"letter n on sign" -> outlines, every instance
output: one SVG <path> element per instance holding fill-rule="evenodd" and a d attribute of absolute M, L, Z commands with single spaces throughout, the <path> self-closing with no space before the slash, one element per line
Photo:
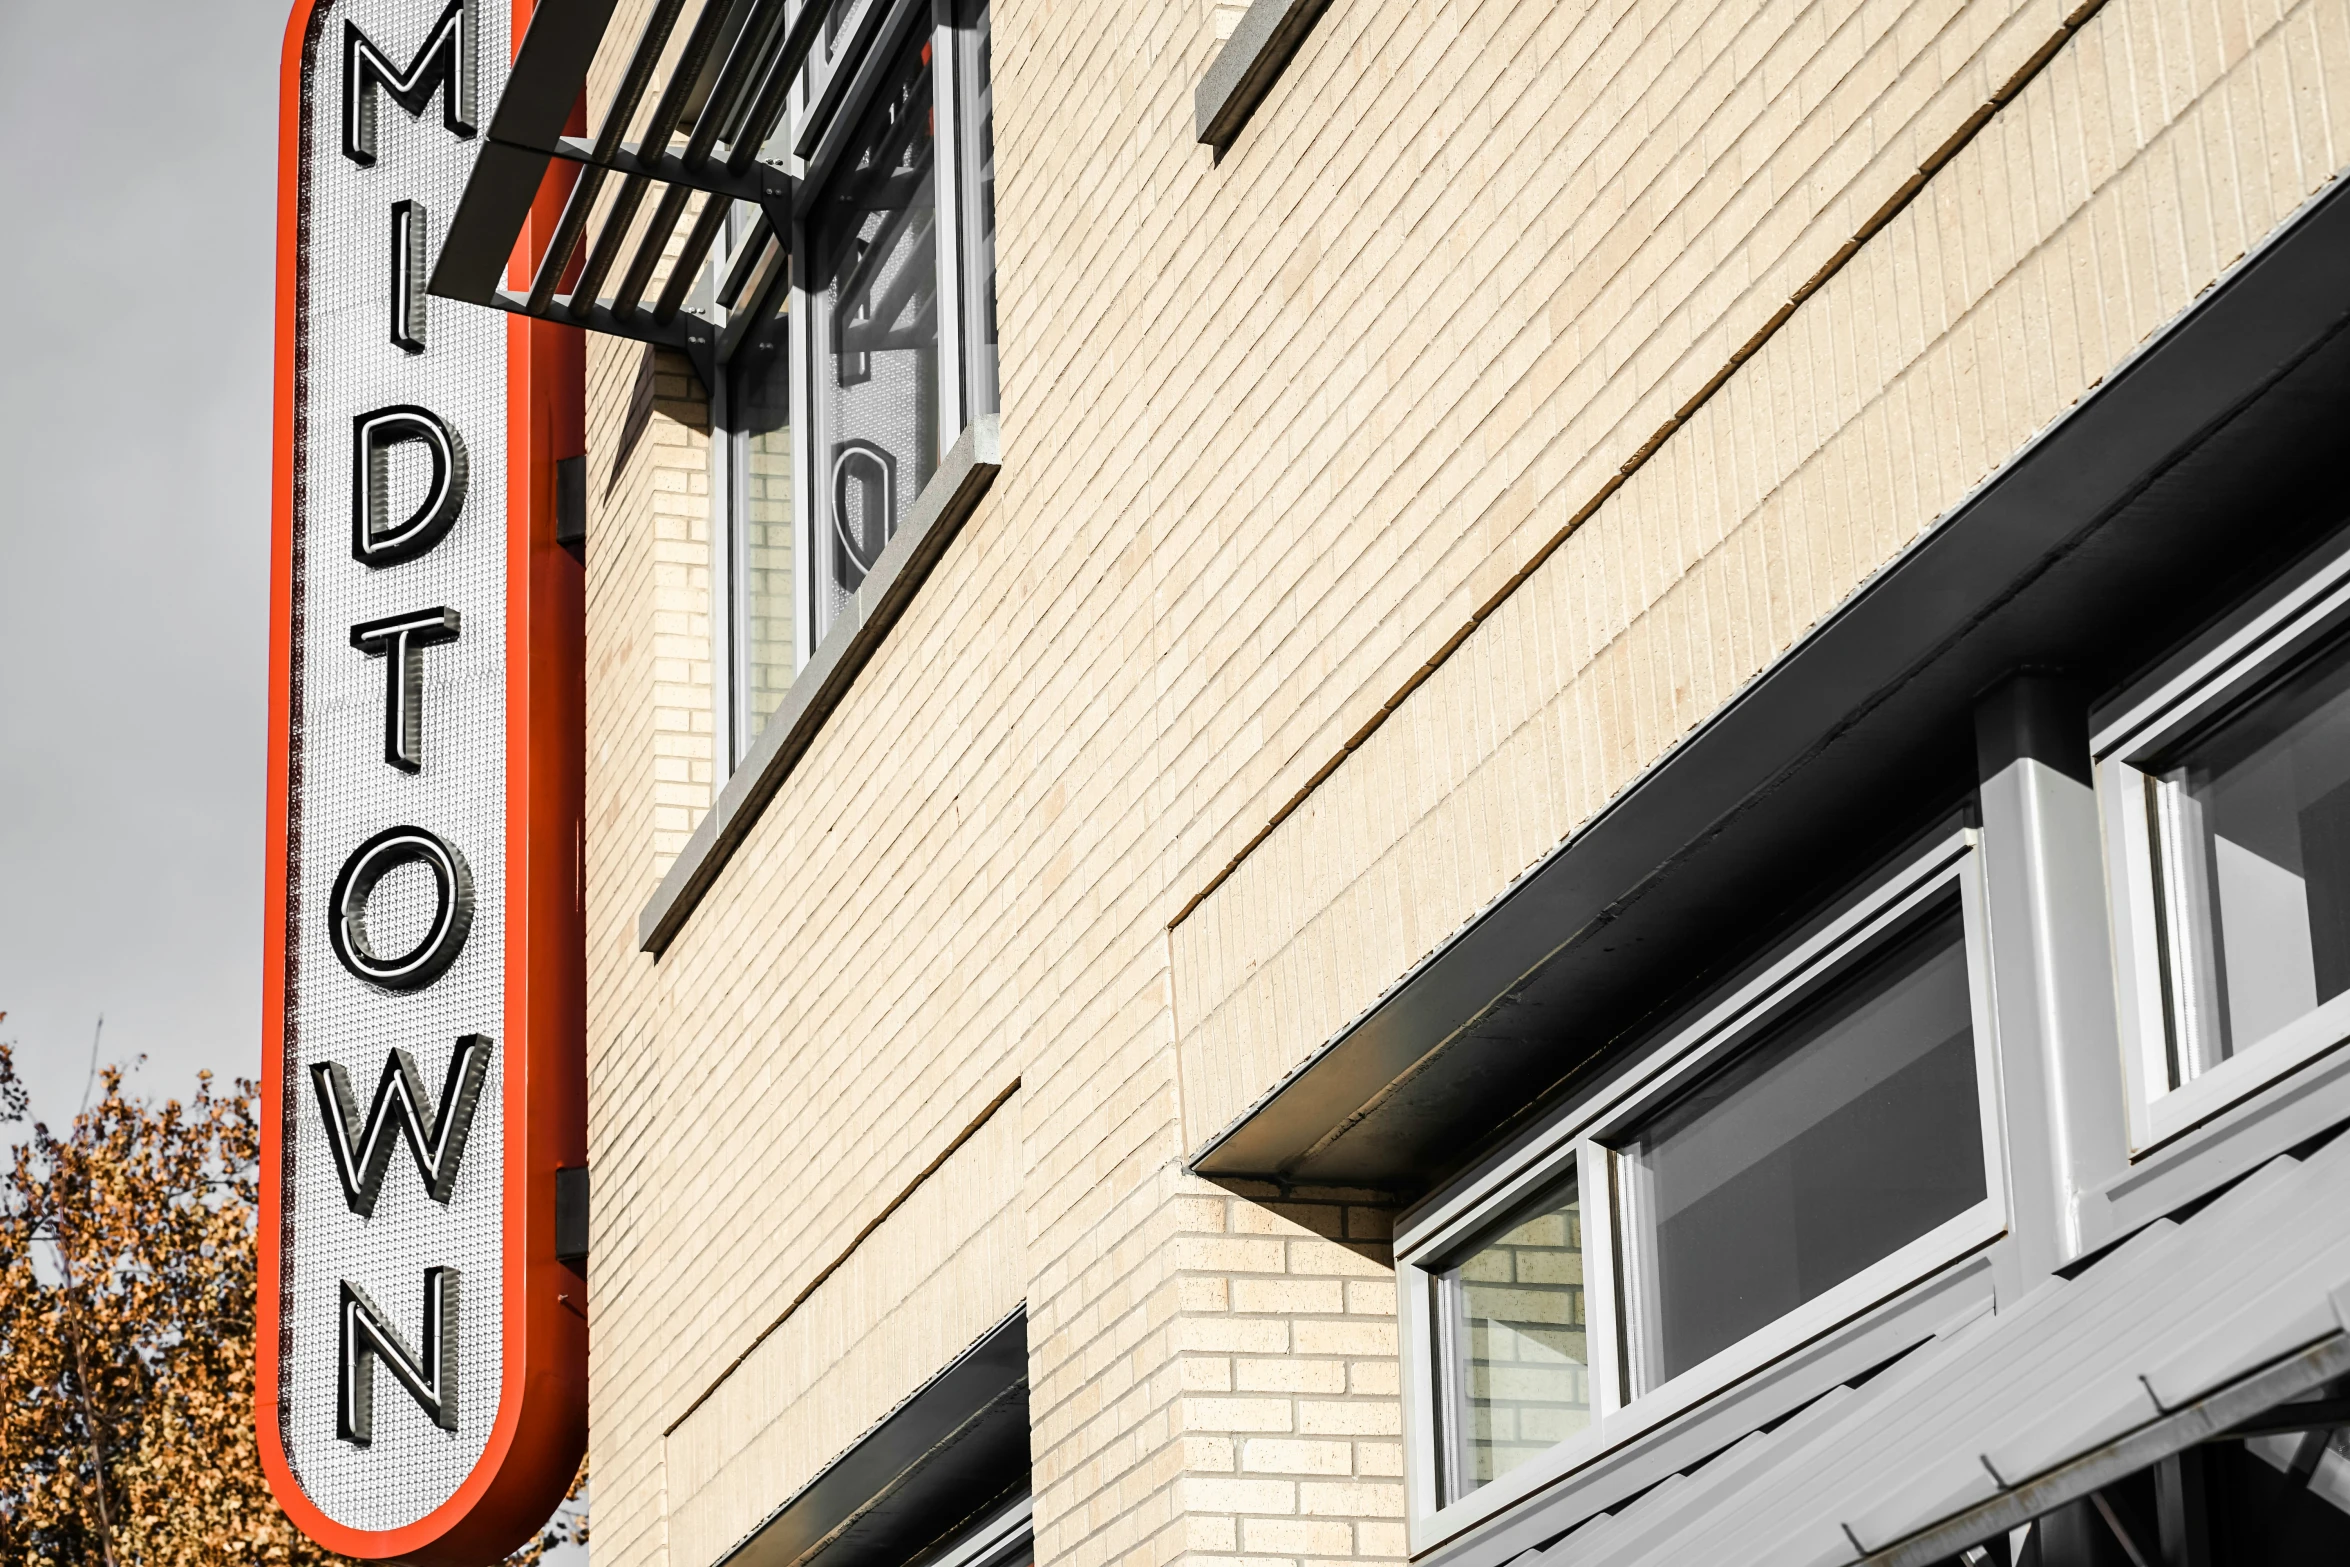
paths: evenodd
<path fill-rule="evenodd" d="M 584 1163 L 583 938 L 575 891 L 583 713 L 581 565 L 556 543 L 555 462 L 578 454 L 582 354 L 576 329 L 420 295 L 438 216 L 455 210 L 528 17 L 528 0 L 295 0 L 282 54 L 260 1287 L 256 1415 L 263 1461 L 280 1504 L 318 1544 L 353 1557 L 483 1567 L 528 1540 L 564 1494 L 586 1440 L 584 1280 L 555 1256 L 555 1172 Z M 525 230 L 518 266 L 540 249 L 564 191 L 550 183 Z"/>

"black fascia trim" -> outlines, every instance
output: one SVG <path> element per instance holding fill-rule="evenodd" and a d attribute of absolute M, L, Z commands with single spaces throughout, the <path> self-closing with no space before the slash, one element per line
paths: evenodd
<path fill-rule="evenodd" d="M 719 1559 L 718 1567 L 792 1567 L 818 1558 L 828 1567 L 899 1567 L 979 1510 L 1028 1484 L 1030 1469 L 1026 1316 L 1024 1307 L 1015 1310 L 842 1452 Z"/>
<path fill-rule="evenodd" d="M 639 949 L 658 956 L 665 951 L 794 768 L 1001 470 L 998 417 L 985 414 L 967 426 L 915 501 L 906 518 L 806 666 L 801 669 L 749 753 L 742 760 L 639 916 Z"/>
<path fill-rule="evenodd" d="M 1924 817 L 1963 799 L 1976 781 L 1973 708 L 1981 694 L 2018 669 L 2062 670 L 2091 692 L 2116 685 L 2341 523 L 2345 484 L 2326 469 L 2350 386 L 2350 199 L 2339 186 L 2306 208 L 2236 272 L 1718 712 L 1195 1155 L 1191 1167 L 1208 1178 L 1312 1181 L 1420 1192 L 1607 1063 L 1665 997 L 1683 995 L 1778 919 L 1792 918 Z"/>
<path fill-rule="evenodd" d="M 1195 122 L 1197 141 L 1227 151 L 1328 4 L 1328 0 L 1254 0 L 1209 66 L 1195 92 Z"/>

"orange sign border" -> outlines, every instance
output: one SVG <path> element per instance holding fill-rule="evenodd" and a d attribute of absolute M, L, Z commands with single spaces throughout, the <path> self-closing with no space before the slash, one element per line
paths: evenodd
<path fill-rule="evenodd" d="M 295 1099 L 283 1073 L 290 934 L 287 929 L 295 461 L 304 64 L 320 0 L 294 0 L 282 46 L 273 428 L 269 746 L 264 939 L 262 1117 L 255 1410 L 262 1464 L 281 1507 L 314 1542 L 343 1555 L 453 1567 L 486 1567 L 528 1540 L 564 1497 L 586 1446 L 587 1405 L 585 1279 L 555 1257 L 555 1172 L 585 1163 L 583 852 L 584 571 L 556 541 L 556 460 L 584 451 L 584 342 L 579 329 L 508 316 L 505 991 L 502 1021 L 504 1172 L 502 1351 L 496 1414 L 485 1450 L 455 1494 L 423 1519 L 401 1529 L 368 1532 L 333 1522 L 303 1492 L 286 1459 L 279 1419 L 285 1118 Z M 541 191 L 518 245 L 513 274 L 521 287 L 567 192 L 561 165 Z M 530 16 L 531 0 L 512 0 L 512 36 L 518 45 Z"/>

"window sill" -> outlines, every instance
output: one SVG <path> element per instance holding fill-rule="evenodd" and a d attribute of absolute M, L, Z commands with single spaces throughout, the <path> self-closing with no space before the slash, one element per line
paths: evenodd
<path fill-rule="evenodd" d="M 918 497 L 906 519 L 808 664 L 802 668 L 749 753 L 743 758 L 638 918 L 639 949 L 658 957 L 666 950 L 792 771 L 995 478 L 1001 466 L 999 425 L 995 415 L 985 415 L 967 426 Z"/>
<path fill-rule="evenodd" d="M 1254 0 L 1207 70 L 1194 94 L 1197 141 L 1215 147 L 1219 155 L 1227 150 L 1295 52 L 1329 0 Z"/>

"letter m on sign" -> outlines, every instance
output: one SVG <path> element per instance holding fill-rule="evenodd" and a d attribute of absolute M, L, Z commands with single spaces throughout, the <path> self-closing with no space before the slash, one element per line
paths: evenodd
<path fill-rule="evenodd" d="M 444 124 L 453 134 L 470 139 L 476 132 L 475 54 L 478 31 L 474 14 L 477 0 L 449 0 L 408 65 L 399 69 L 353 21 L 345 20 L 342 122 L 344 154 L 360 166 L 372 166 L 376 157 L 376 116 L 378 91 L 390 97 L 412 117 L 421 117 L 436 89 L 442 92 Z"/>

